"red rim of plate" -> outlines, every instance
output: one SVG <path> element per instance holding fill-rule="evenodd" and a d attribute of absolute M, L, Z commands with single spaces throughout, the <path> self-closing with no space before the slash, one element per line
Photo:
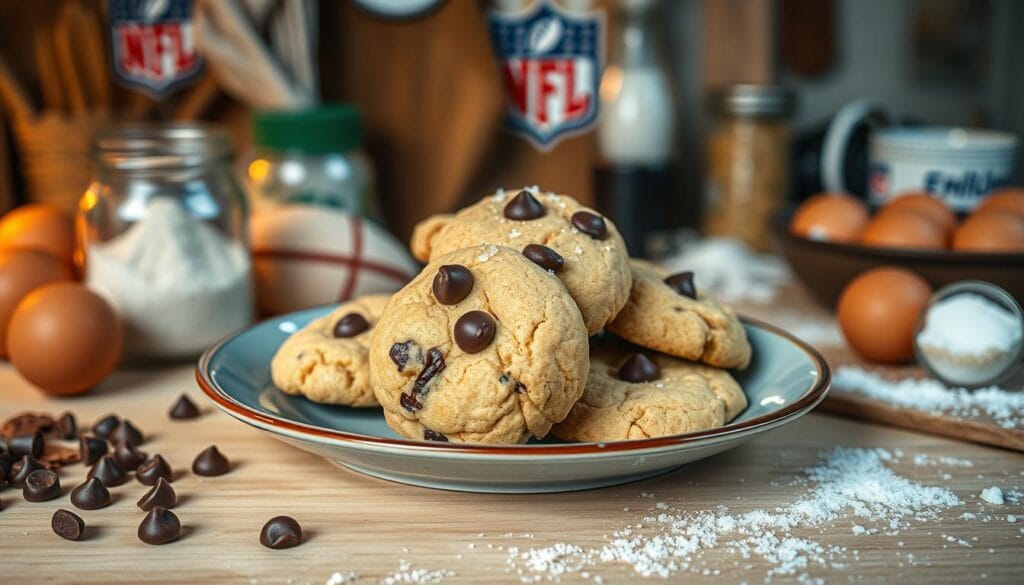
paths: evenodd
<path fill-rule="evenodd" d="M 780 409 L 749 420 L 698 432 L 652 438 L 601 443 L 582 443 L 515 445 L 488 445 L 432 442 L 369 436 L 300 423 L 257 411 L 236 401 L 219 388 L 209 375 L 209 365 L 214 355 L 227 343 L 248 330 L 226 337 L 208 348 L 199 359 L 196 369 L 196 379 L 201 390 L 222 410 L 248 424 L 259 426 L 254 421 L 278 430 L 324 439 L 353 443 L 444 453 L 460 453 L 531 456 L 598 454 L 619 451 L 633 451 L 680 445 L 705 439 L 722 437 L 758 428 L 804 414 L 823 400 L 830 386 L 831 375 L 826 361 L 813 347 L 780 328 L 755 319 L 740 317 L 741 321 L 784 338 L 795 345 L 811 359 L 818 373 L 818 382 L 794 402 Z"/>

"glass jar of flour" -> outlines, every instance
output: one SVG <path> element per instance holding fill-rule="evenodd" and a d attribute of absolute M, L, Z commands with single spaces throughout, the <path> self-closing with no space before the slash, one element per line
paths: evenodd
<path fill-rule="evenodd" d="M 99 131 L 93 141 L 94 179 L 81 199 L 76 224 L 78 247 L 75 255 L 87 285 L 110 301 L 120 315 L 125 328 L 125 353 L 136 358 L 167 360 L 193 357 L 223 336 L 249 324 L 253 317 L 250 258 L 246 243 L 247 213 L 244 197 L 232 174 L 232 149 L 228 135 L 219 127 L 203 124 L 117 125 Z"/>

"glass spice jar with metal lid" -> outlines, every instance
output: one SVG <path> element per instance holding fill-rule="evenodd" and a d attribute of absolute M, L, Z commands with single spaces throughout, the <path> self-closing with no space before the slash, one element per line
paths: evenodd
<path fill-rule="evenodd" d="M 233 150 L 227 133 L 218 126 L 203 124 L 139 124 L 112 126 L 99 131 L 93 141 L 94 178 L 80 202 L 76 221 L 77 259 L 87 284 L 106 298 L 119 313 L 125 332 L 125 353 L 132 357 L 149 359 L 191 358 L 226 334 L 249 324 L 253 318 L 250 257 L 247 245 L 247 211 L 244 196 L 234 178 L 232 166 Z"/>
<path fill-rule="evenodd" d="M 704 229 L 710 235 L 733 237 L 757 249 L 766 250 L 771 247 L 770 216 L 783 205 L 788 187 L 790 130 L 787 118 L 795 107 L 795 96 L 782 86 L 741 84 L 729 86 L 715 91 L 710 95 L 710 108 L 716 119 L 708 138 L 706 157 L 706 210 Z"/>

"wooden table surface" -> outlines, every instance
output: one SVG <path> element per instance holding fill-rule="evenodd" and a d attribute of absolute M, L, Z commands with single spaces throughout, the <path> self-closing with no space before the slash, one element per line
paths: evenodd
<path fill-rule="evenodd" d="M 940 520 L 913 522 L 897 536 L 852 533 L 856 518 L 844 518 L 824 526 L 794 529 L 792 534 L 847 548 L 830 566 L 810 565 L 808 575 L 829 582 L 1024 582 L 1024 503 L 988 504 L 979 500 L 980 490 L 996 484 L 1006 492 L 1024 487 L 1024 455 L 815 413 L 731 451 L 651 480 L 593 491 L 543 495 L 484 495 L 438 491 L 388 483 L 339 469 L 314 456 L 285 445 L 212 409 L 195 385 L 190 365 L 162 369 L 119 371 L 89 396 L 62 400 L 43 397 L 6 366 L 0 367 L 0 417 L 27 410 L 55 413 L 73 409 L 84 425 L 112 411 L 127 417 L 150 435 L 144 450 L 163 454 L 180 475 L 173 484 L 180 497 L 176 511 L 187 531 L 177 543 L 156 547 L 140 544 L 135 532 L 143 515 L 134 505 L 146 488 L 133 481 L 114 489 L 115 504 L 99 511 L 79 511 L 70 506 L 66 492 L 85 477 L 81 464 L 62 469 L 63 498 L 45 503 L 28 503 L 13 489 L 0 490 L 0 583 L 73 583 L 168 582 L 274 584 L 325 583 L 334 572 L 360 575 L 355 583 L 376 583 L 397 571 L 448 571 L 444 583 L 520 583 L 520 576 L 508 566 L 508 546 L 526 550 L 565 541 L 584 547 L 600 547 L 615 530 L 638 523 L 661 501 L 687 513 L 726 505 L 735 512 L 788 506 L 802 488 L 789 483 L 804 468 L 816 464 L 822 450 L 836 446 L 885 448 L 904 452 L 894 471 L 912 481 L 951 488 L 965 503 L 944 511 Z M 713 548 L 693 557 L 692 569 L 674 574 L 668 582 L 766 583 L 772 565 L 756 556 L 744 560 L 725 549 Z M 259 530 L 266 520 L 282 513 L 300 520 L 309 538 L 298 548 L 273 552 L 257 544 Z M 235 464 L 232 472 L 219 478 L 198 478 L 187 471 L 194 456 L 209 444 L 216 444 Z M 90 527 L 86 541 L 64 542 L 49 530 L 50 516 L 59 506 L 77 511 Z M 641 580 L 627 565 L 602 563 L 587 572 L 562 575 L 563 583 L 626 583 Z M 189 422 L 170 422 L 165 412 L 183 390 L 204 406 L 203 417 Z M 972 468 L 922 466 L 911 463 L 917 454 L 970 459 Z M 946 534 L 968 541 L 969 547 L 948 542 Z M 773 576 L 771 583 L 793 582 L 794 576 Z M 964 511 L 977 514 L 975 520 L 962 519 Z M 1007 522 L 1007 515 L 1019 515 L 1021 522 Z"/>

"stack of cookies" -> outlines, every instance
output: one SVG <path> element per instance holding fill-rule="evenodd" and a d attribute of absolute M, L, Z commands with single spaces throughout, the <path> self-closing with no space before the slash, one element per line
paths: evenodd
<path fill-rule="evenodd" d="M 696 291 L 691 273 L 664 275 L 653 265 L 630 259 L 621 236 L 610 221 L 570 197 L 531 189 L 491 195 L 455 214 L 430 217 L 416 226 L 411 245 L 414 256 L 428 263 L 421 273 L 395 295 L 364 297 L 345 304 L 292 335 L 277 352 L 272 363 L 272 379 L 281 390 L 320 402 L 358 407 L 381 406 L 390 428 L 410 439 L 514 445 L 551 434 L 568 441 L 614 441 L 686 433 L 722 426 L 747 407 L 745 394 L 727 370 L 747 367 L 752 353 L 743 328 L 731 309 Z"/>

